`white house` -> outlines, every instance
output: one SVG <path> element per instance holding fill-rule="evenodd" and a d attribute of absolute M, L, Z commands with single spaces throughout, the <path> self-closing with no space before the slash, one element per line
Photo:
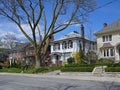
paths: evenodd
<path fill-rule="evenodd" d="M 104 24 L 104 28 L 96 33 L 95 34 L 97 37 L 97 50 L 98 58 L 101 59 L 110 59 L 115 61 L 116 62 L 120 62 L 120 20 L 117 20 L 117 21 L 109 25 L 108 26 L 105 22 Z"/>
<path fill-rule="evenodd" d="M 70 33 L 57 40 L 51 42 L 51 59 L 53 63 L 59 65 L 59 64 L 63 64 L 63 63 L 67 62 L 67 58 L 72 57 L 72 53 L 74 52 L 78 52 L 80 47 L 80 43 L 82 46 L 82 40 L 81 36 L 78 32 L 74 31 Z M 87 52 L 89 50 L 96 51 L 96 43 L 95 41 L 91 41 L 91 40 L 85 38 L 85 52 Z"/>

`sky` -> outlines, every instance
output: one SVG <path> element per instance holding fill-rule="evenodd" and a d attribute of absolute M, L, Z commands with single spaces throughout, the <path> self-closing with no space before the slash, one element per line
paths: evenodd
<path fill-rule="evenodd" d="M 107 23 L 108 25 L 118 20 L 119 18 L 120 20 L 120 0 L 97 0 L 97 6 L 95 7 L 101 7 L 97 9 L 90 13 L 89 14 L 87 18 L 87 22 L 84 22 L 85 31 L 85 35 L 87 38 L 94 39 L 94 41 L 96 37 L 94 36 L 93 35 L 96 32 L 102 29 L 103 27 L 103 23 Z M 8 19 L 1 18 L 0 23 L 0 37 L 5 36 L 3 35 L 9 32 L 12 33 L 21 41 L 26 41 L 25 37 L 24 36 L 20 31 L 17 26 L 13 23 L 7 20 Z M 80 25 L 75 25 L 70 27 L 69 27 L 63 31 L 55 35 L 55 39 L 58 39 L 63 36 L 73 31 L 78 31 L 80 34 Z M 25 26 L 27 25 L 22 26 L 25 27 L 27 29 L 29 29 Z M 110 4 L 104 5 L 107 3 L 109 3 Z M 91 35 L 93 36 L 94 37 L 91 37 Z M 111 3 L 108 2 L 113 2 Z"/>

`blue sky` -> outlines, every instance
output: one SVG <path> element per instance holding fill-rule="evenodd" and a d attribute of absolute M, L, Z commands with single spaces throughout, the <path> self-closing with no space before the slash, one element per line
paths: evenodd
<path fill-rule="evenodd" d="M 105 6 L 94 11 L 88 14 L 90 15 L 87 18 L 88 22 L 86 22 L 84 23 L 85 29 L 85 34 L 87 38 L 90 38 L 91 34 L 90 36 L 90 30 L 93 34 L 94 33 L 103 28 L 103 23 L 105 23 L 105 21 L 108 25 L 117 20 L 120 19 L 120 0 L 97 0 L 97 7 L 101 6 L 109 2 L 113 1 L 113 2 Z M 7 20 L 3 18 L 1 18 L 0 23 L 0 37 L 2 37 L 6 32 L 10 32 L 16 35 L 20 40 L 24 40 L 24 37 L 15 24 L 14 24 Z M 75 25 L 70 27 L 69 27 L 65 30 L 55 35 L 55 39 L 57 39 L 63 36 L 64 35 L 69 33 L 73 31 L 76 31 L 80 32 L 80 25 Z M 95 39 L 95 36 L 91 38 L 91 39 Z"/>
<path fill-rule="evenodd" d="M 87 38 L 90 38 L 91 34 L 90 33 L 91 30 L 92 34 L 98 31 L 103 28 L 103 23 L 105 23 L 105 21 L 108 25 L 114 22 L 119 19 L 120 19 L 120 0 L 97 0 L 97 7 L 102 6 L 107 3 L 108 3 L 112 1 L 113 2 L 105 6 L 95 10 L 96 11 L 91 12 L 87 18 L 88 20 L 89 21 L 84 23 L 85 30 L 85 34 Z M 62 32 L 60 33 L 62 34 L 58 34 L 57 33 L 56 38 L 60 38 L 57 36 L 62 36 L 70 32 L 75 30 L 79 32 L 80 32 L 80 25 L 75 25 L 77 26 L 72 26 L 72 28 L 69 28 Z M 95 35 L 94 37 L 91 37 L 91 39 L 95 39 Z"/>

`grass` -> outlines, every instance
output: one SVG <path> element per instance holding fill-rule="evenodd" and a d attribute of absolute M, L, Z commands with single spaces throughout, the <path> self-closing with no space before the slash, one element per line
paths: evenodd
<path fill-rule="evenodd" d="M 4 69 L 0 69 L 0 72 L 4 72 L 13 73 L 20 73 L 22 70 L 18 68 L 2 68 Z"/>
<path fill-rule="evenodd" d="M 40 73 L 44 73 L 52 71 L 59 70 L 61 69 L 61 67 L 57 67 L 53 66 L 55 67 L 41 67 L 37 69 L 33 68 L 28 68 L 28 69 L 23 71 L 23 73 L 31 74 Z M 2 68 L 4 69 L 0 69 L 0 72 L 4 72 L 13 73 L 21 73 L 22 71 L 22 69 L 16 68 Z"/>

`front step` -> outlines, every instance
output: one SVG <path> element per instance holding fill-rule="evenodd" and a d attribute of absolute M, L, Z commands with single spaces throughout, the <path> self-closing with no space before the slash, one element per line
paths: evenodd
<path fill-rule="evenodd" d="M 105 68 L 108 66 L 98 66 L 100 67 L 95 67 L 92 72 L 93 75 L 101 75 L 105 73 Z"/>

